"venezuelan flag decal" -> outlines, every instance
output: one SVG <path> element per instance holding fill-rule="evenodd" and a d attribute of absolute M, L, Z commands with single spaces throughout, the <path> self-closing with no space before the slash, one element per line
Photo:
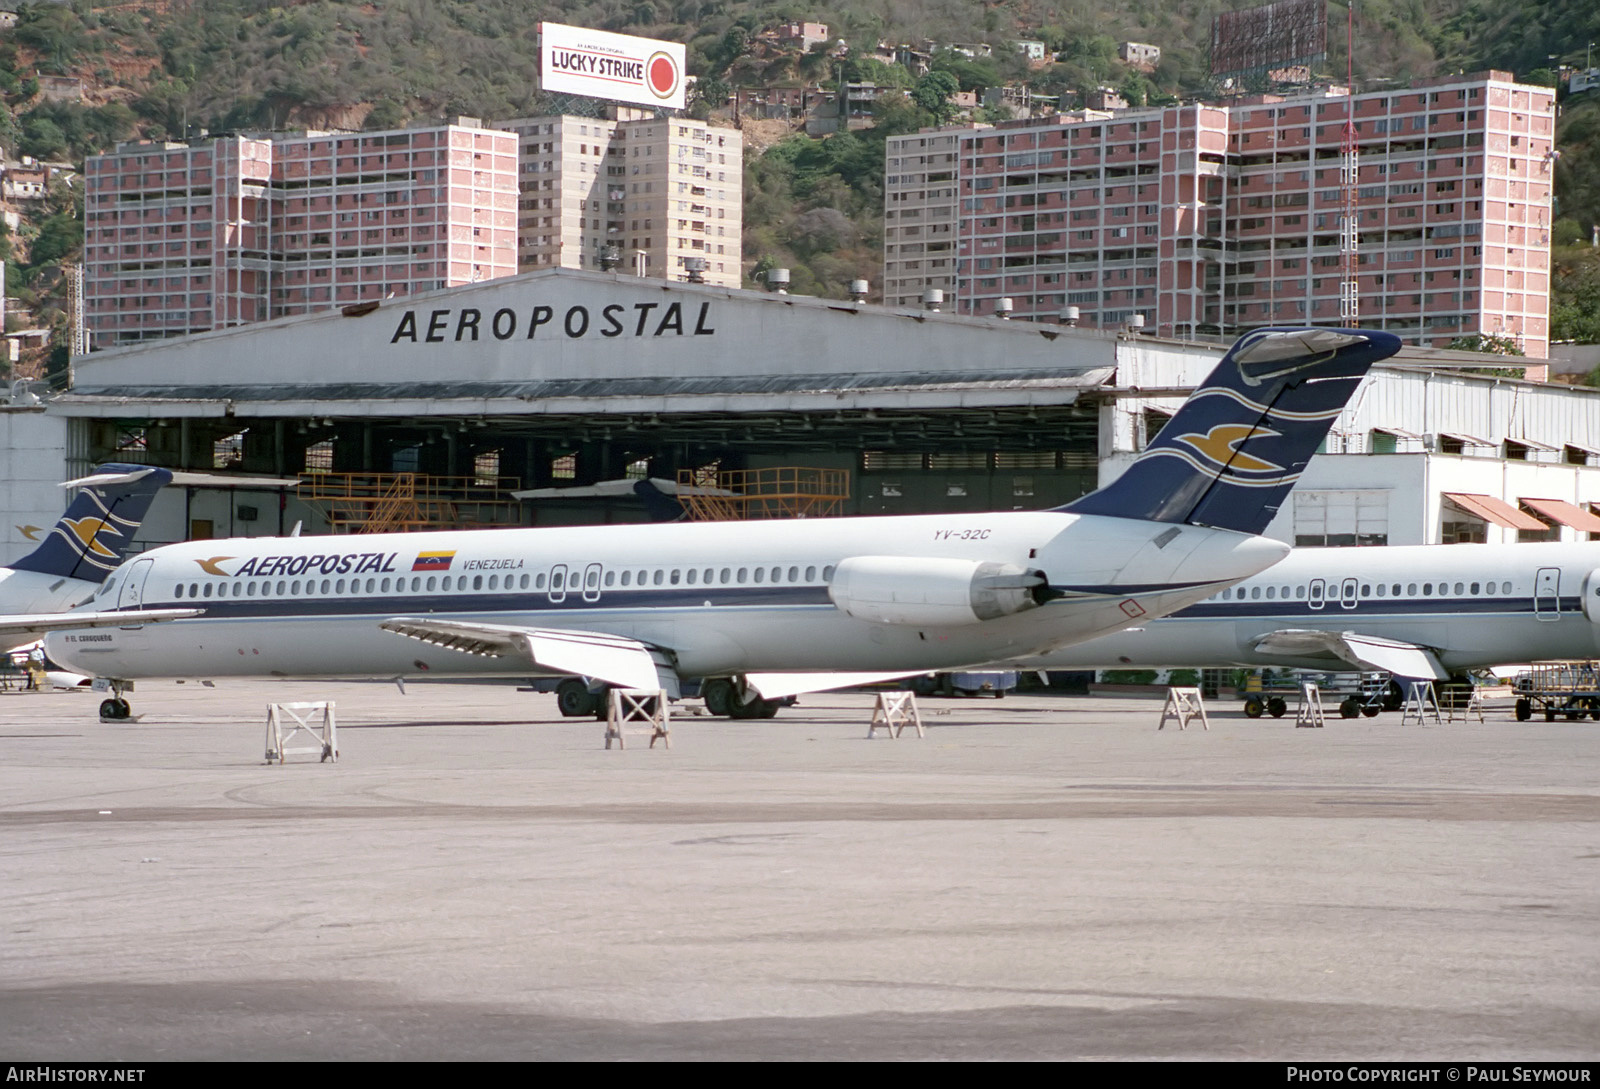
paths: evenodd
<path fill-rule="evenodd" d="M 449 570 L 456 552 L 452 551 L 425 552 L 419 553 L 414 563 L 412 570 L 417 571 L 440 572 Z"/>

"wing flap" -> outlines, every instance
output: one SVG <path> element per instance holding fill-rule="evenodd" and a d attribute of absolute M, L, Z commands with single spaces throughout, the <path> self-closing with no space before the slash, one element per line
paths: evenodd
<path fill-rule="evenodd" d="M 559 672 L 597 679 L 622 688 L 677 691 L 677 678 L 663 651 L 631 638 L 595 632 L 535 628 L 427 618 L 393 618 L 380 623 L 382 629 L 458 652 L 489 657 L 525 657 L 537 666 Z"/>
<path fill-rule="evenodd" d="M 1401 677 L 1445 679 L 1449 676 L 1432 650 L 1416 645 L 1358 633 L 1287 629 L 1267 633 L 1254 640 L 1253 647 L 1259 654 L 1301 658 L 1323 656 L 1363 668 L 1384 671 Z"/>
<path fill-rule="evenodd" d="M 923 674 L 925 670 L 883 673 L 820 672 L 812 673 L 752 673 L 746 675 L 746 682 L 765 699 L 781 699 L 791 696 L 884 682 Z"/>

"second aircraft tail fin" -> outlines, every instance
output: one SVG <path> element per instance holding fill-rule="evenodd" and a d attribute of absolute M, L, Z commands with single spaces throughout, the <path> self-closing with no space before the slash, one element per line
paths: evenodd
<path fill-rule="evenodd" d="M 93 475 L 63 484 L 82 488 L 56 525 L 41 538 L 37 548 L 10 566 L 14 568 L 99 583 L 121 563 L 157 492 L 172 480 L 171 471 L 158 467 L 113 463 L 99 466 Z"/>
<path fill-rule="evenodd" d="M 1067 512 L 1203 525 L 1257 535 L 1265 529 L 1371 365 L 1399 351 L 1400 339 L 1386 332 L 1351 329 L 1263 329 L 1244 335 L 1127 470 L 1110 484 L 1058 509 Z"/>

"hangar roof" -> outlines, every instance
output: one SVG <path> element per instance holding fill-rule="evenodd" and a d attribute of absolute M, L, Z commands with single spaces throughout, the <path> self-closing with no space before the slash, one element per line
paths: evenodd
<path fill-rule="evenodd" d="M 748 411 L 1003 404 L 1063 404 L 1112 378 L 1118 339 L 1102 332 L 643 279 L 629 275 L 554 269 L 404 298 L 99 352 L 74 360 L 73 390 L 55 401 L 69 415 L 125 415 L 131 401 L 162 415 L 213 415 L 224 402 L 232 415 L 331 413 L 354 415 L 656 411 Z"/>

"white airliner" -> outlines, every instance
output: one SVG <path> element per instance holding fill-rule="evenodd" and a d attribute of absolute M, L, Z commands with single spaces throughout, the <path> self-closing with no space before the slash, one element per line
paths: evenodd
<path fill-rule="evenodd" d="M 110 464 L 99 467 L 93 475 L 61 485 L 82 488 L 60 520 L 47 532 L 31 527 L 18 527 L 40 543 L 32 552 L 8 567 L 0 567 L 0 651 L 26 645 L 48 631 L 128 624 L 127 613 L 106 614 L 92 610 L 74 610 L 92 597 L 106 578 L 122 561 L 157 492 L 173 478 L 166 469 L 134 465 Z M 142 618 L 150 622 L 197 614 L 194 608 L 143 612 Z"/>
<path fill-rule="evenodd" d="M 708 681 L 737 717 L 770 716 L 785 695 L 934 669 L 1041 653 L 1195 603 L 1281 559 L 1288 547 L 1259 536 L 1368 368 L 1400 348 L 1394 336 L 1369 330 L 1261 330 L 1241 338 L 1149 447 L 1115 483 L 1057 510 L 1041 512 L 453 532 L 192 542 L 151 550 L 109 579 L 93 606 L 102 610 L 203 607 L 205 616 L 167 624 L 50 636 L 46 650 L 63 665 L 111 682 L 104 717 L 126 717 L 125 682 L 141 678 L 231 676 L 439 678 L 572 676 L 557 694 L 568 712 L 593 709 L 595 686 L 678 691 L 680 678 Z"/>
<path fill-rule="evenodd" d="M 1088 641 L 1061 652 L 1016 663 L 1026 669 L 1271 667 L 1376 670 L 1403 678 L 1445 680 L 1475 668 L 1536 661 L 1587 658 L 1600 654 L 1600 542 L 1498 545 L 1442 545 L 1298 549 L 1275 566 L 1162 619 Z M 1357 708 L 1347 703 L 1342 709 L 1349 717 Z"/>

